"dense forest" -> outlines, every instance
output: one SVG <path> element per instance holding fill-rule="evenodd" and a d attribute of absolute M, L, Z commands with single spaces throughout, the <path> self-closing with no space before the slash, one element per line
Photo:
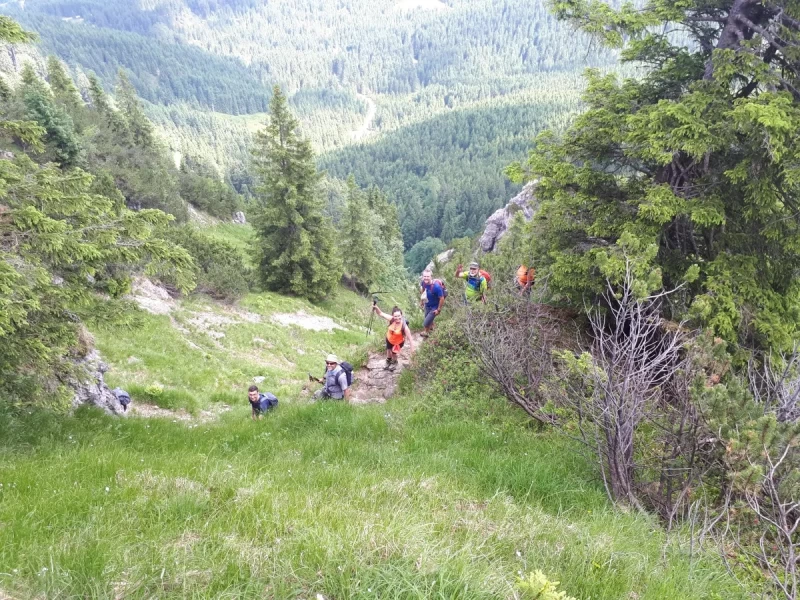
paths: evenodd
<path fill-rule="evenodd" d="M 289 4 L 247 0 L 226 2 L 175 0 L 142 3 L 137 0 L 29 0 L 0 7 L 38 35 L 40 52 L 58 56 L 66 63 L 84 97 L 88 97 L 88 74 L 94 73 L 105 90 L 112 90 L 118 70 L 123 68 L 173 155 L 212 167 L 221 178 L 246 179 L 253 134 L 263 126 L 273 84 L 281 86 L 305 136 L 322 156 L 319 165 L 341 179 L 354 172 L 359 183 L 380 185 L 399 207 L 406 248 L 429 235 L 448 239 L 476 232 L 482 220 L 516 189 L 501 173 L 505 165 L 525 151 L 534 135 L 544 126 L 559 126 L 558 118 L 577 108 L 575 91 L 582 85 L 577 75 L 586 66 L 609 67 L 616 55 L 565 26 L 548 13 L 544 0 L 420 1 L 416 2 L 308 0 Z M 8 67 L 11 78 L 18 77 L 19 63 Z M 476 173 L 469 184 L 463 173 Z M 42 73 L 42 59 L 34 65 Z"/>
<path fill-rule="evenodd" d="M 324 156 L 320 164 L 336 177 L 344 178 L 352 172 L 360 183 L 377 185 L 391 194 L 399 209 L 404 241 L 407 249 L 426 237 L 440 238 L 446 243 L 458 237 L 475 235 L 481 231 L 487 215 L 506 203 L 520 188 L 502 175 L 502 169 L 527 151 L 537 133 L 545 129 L 561 129 L 579 107 L 579 85 L 576 77 L 569 88 L 562 77 L 542 76 L 536 89 L 497 101 L 480 103 L 470 108 L 454 110 L 394 131 L 373 142 L 354 145 Z"/>

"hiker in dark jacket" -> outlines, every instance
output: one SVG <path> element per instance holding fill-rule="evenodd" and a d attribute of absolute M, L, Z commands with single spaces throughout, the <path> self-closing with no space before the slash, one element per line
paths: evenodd
<path fill-rule="evenodd" d="M 252 419 L 257 420 L 267 411 L 277 406 L 279 400 L 274 395 L 268 392 L 266 393 L 260 393 L 258 387 L 255 385 L 251 385 L 248 390 L 248 400 L 251 406 L 252 412 Z"/>
<path fill-rule="evenodd" d="M 127 408 L 131 401 L 130 395 L 124 390 L 118 387 L 111 390 L 113 394 L 119 402 L 123 408 L 123 412 L 127 412 Z"/>
<path fill-rule="evenodd" d="M 323 378 L 315 378 L 309 374 L 309 378 L 323 384 L 323 388 L 314 393 L 314 399 L 338 399 L 349 398 L 350 392 L 347 381 L 347 375 L 342 367 L 340 366 L 338 358 L 334 354 L 329 354 L 326 359 L 326 372 Z"/>

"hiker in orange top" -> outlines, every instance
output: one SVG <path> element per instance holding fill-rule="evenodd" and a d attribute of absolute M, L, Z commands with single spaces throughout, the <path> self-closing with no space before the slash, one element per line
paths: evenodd
<path fill-rule="evenodd" d="M 529 268 L 524 264 L 519 266 L 516 275 L 515 281 L 521 295 L 530 294 L 530 289 L 535 279 L 535 270 L 533 267 Z"/>
<path fill-rule="evenodd" d="M 410 350 L 413 354 L 413 342 L 410 331 L 402 313 L 401 309 L 396 306 L 393 307 L 391 314 L 383 313 L 375 303 L 372 310 L 379 316 L 389 322 L 389 325 L 386 336 L 386 352 L 387 354 L 385 370 L 393 371 L 396 367 L 397 363 L 397 357 L 404 345 L 407 339 Z"/>

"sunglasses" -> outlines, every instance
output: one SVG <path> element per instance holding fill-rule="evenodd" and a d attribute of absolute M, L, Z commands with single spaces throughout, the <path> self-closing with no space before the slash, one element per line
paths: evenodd
<path fill-rule="evenodd" d="M 327 362 L 326 360 L 326 365 L 335 365 L 338 363 L 334 362 Z"/>

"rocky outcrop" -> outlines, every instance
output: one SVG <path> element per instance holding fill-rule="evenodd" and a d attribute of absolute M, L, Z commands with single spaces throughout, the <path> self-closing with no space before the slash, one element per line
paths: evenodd
<path fill-rule="evenodd" d="M 238 211 L 233 214 L 233 217 L 232 222 L 236 224 L 246 224 L 247 222 L 245 214 L 241 211 Z"/>
<path fill-rule="evenodd" d="M 87 404 L 96 406 L 111 414 L 119 415 L 124 413 L 122 405 L 104 381 L 104 374 L 108 369 L 107 365 L 102 361 L 97 351 L 92 349 L 82 358 L 76 360 L 75 373 L 64 382 L 75 391 L 71 406 L 76 407 Z"/>
<path fill-rule="evenodd" d="M 142 309 L 153 314 L 169 314 L 175 306 L 174 301 L 165 288 L 154 283 L 145 277 L 135 277 L 132 283 L 131 294 L 127 297 L 132 300 Z"/>
<path fill-rule="evenodd" d="M 430 261 L 426 267 L 426 270 L 434 271 L 435 264 L 441 266 L 449 262 L 452 256 L 455 251 L 454 249 L 449 249 L 437 255 L 434 260 Z"/>
<path fill-rule="evenodd" d="M 538 207 L 535 195 L 536 181 L 526 184 L 519 194 L 509 201 L 506 206 L 496 211 L 487 219 L 485 229 L 479 241 L 480 248 L 484 253 L 491 252 L 496 248 L 499 241 L 507 231 L 513 218 L 517 213 L 521 213 L 526 221 L 531 220 Z"/>

